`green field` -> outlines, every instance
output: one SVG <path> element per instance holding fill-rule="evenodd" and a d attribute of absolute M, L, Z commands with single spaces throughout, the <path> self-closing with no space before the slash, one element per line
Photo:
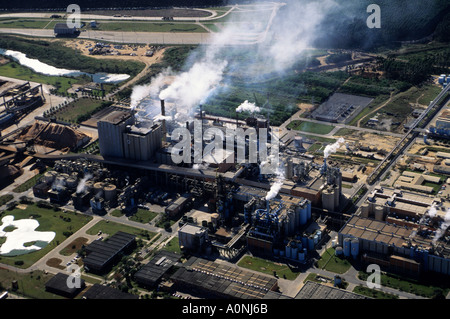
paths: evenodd
<path fill-rule="evenodd" d="M 346 272 L 350 269 L 351 265 L 346 259 L 338 258 L 340 257 L 335 256 L 335 250 L 334 248 L 330 248 L 326 250 L 318 261 L 318 264 L 319 268 L 327 270 L 335 273 L 342 274 Z"/>
<path fill-rule="evenodd" d="M 97 234 L 100 230 L 104 233 L 110 235 L 114 235 L 116 232 L 121 231 L 136 235 L 138 237 L 148 240 L 152 239 L 156 234 L 156 233 L 151 232 L 133 227 L 130 226 L 104 220 L 101 220 L 92 227 L 85 233 L 92 235 Z"/>
<path fill-rule="evenodd" d="M 0 74 L 3 76 L 14 78 L 22 80 L 36 82 L 51 85 L 55 87 L 58 93 L 66 93 L 69 88 L 74 84 L 80 84 L 87 83 L 86 79 L 82 77 L 73 78 L 67 77 L 48 76 L 36 73 L 30 69 L 15 62 L 11 62 L 0 66 Z"/>
<path fill-rule="evenodd" d="M 315 123 L 303 121 L 299 121 L 295 120 L 290 123 L 287 127 L 291 129 L 305 132 L 324 135 L 330 133 L 334 128 L 334 126 L 330 125 Z"/>
<path fill-rule="evenodd" d="M 343 129 L 339 129 L 334 135 L 335 136 L 343 136 L 343 137 L 351 135 L 357 132 L 357 130 L 354 130 L 346 128 L 341 128 Z"/>
<path fill-rule="evenodd" d="M 88 119 L 90 115 L 96 112 L 102 105 L 102 103 L 104 107 L 112 103 L 101 100 L 91 98 L 83 97 L 78 100 L 72 102 L 57 111 L 52 115 L 58 119 L 71 123 L 72 122 L 76 122 L 78 123 Z"/>
<path fill-rule="evenodd" d="M 3 289 L 10 291 L 12 291 L 11 286 L 12 281 L 16 280 L 18 283 L 18 290 L 14 293 L 27 297 L 37 299 L 63 299 L 63 297 L 45 291 L 45 284 L 49 279 L 53 277 L 53 274 L 46 274 L 42 271 L 39 270 L 28 273 L 23 274 L 15 271 L 11 271 L 6 269 L 0 268 L 0 291 Z"/>
<path fill-rule="evenodd" d="M 355 293 L 367 296 L 368 297 L 376 299 L 398 299 L 399 297 L 395 295 L 383 292 L 378 290 L 372 289 L 362 286 L 356 286 L 353 291 Z"/>
<path fill-rule="evenodd" d="M 13 195 L 9 194 L 5 194 L 7 195 L 0 196 L 0 206 L 2 206 L 14 198 Z"/>
<path fill-rule="evenodd" d="M 23 28 L 40 29 L 44 29 L 53 20 L 49 19 L 9 19 L 11 20 L 0 21 L 0 28 Z M 61 20 L 62 21 L 57 21 L 59 22 L 63 21 Z M 56 23 L 58 22 L 53 22 Z"/>
<path fill-rule="evenodd" d="M 282 264 L 276 263 L 256 257 L 245 256 L 239 261 L 238 266 L 256 271 L 267 274 L 273 276 L 275 271 L 280 278 L 284 278 L 290 280 L 295 280 L 299 274 L 298 272 L 293 272 L 286 264 Z"/>
<path fill-rule="evenodd" d="M 158 214 L 159 213 L 157 213 L 143 209 L 138 209 L 136 213 L 128 218 L 130 220 L 142 223 L 148 223 L 155 218 Z"/>
<path fill-rule="evenodd" d="M 12 257 L 4 256 L 0 256 L 0 263 L 15 265 L 15 261 L 23 261 L 23 265 L 17 265 L 21 268 L 27 268 L 57 246 L 67 238 L 67 236 L 75 232 L 92 219 L 92 217 L 71 212 L 56 211 L 45 208 L 41 208 L 34 204 L 28 206 L 24 210 L 17 208 L 10 211 L 5 211 L 0 213 L 0 218 L 10 215 L 14 216 L 15 220 L 32 218 L 31 216 L 39 222 L 39 226 L 35 231 L 52 231 L 56 233 L 55 238 L 45 247 L 41 250 L 22 255 Z"/>
<path fill-rule="evenodd" d="M 410 293 L 428 298 L 433 298 L 440 295 L 446 296 L 450 291 L 446 282 L 432 283 L 427 283 L 410 278 L 406 278 L 398 275 L 386 273 L 381 272 L 381 285 L 384 286 L 389 287 Z M 360 271 L 358 275 L 359 279 L 363 280 L 367 280 L 369 275 L 367 273 Z"/>
<path fill-rule="evenodd" d="M 124 21 L 119 22 L 113 21 L 101 21 L 97 28 L 85 27 L 89 30 L 118 31 L 130 32 L 128 31 L 141 32 L 205 32 L 209 32 L 200 26 L 193 23 L 166 22 L 146 22 L 138 21 L 128 22 Z"/>
<path fill-rule="evenodd" d="M 179 241 L 178 237 L 174 237 L 163 247 L 163 251 L 164 250 L 176 253 L 181 254 L 181 250 L 179 245 Z"/>

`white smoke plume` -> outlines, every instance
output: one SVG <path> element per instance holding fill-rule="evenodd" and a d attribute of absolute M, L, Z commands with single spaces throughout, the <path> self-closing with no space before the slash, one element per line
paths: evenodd
<path fill-rule="evenodd" d="M 171 77 L 172 73 L 170 69 L 168 69 L 153 78 L 150 84 L 144 85 L 140 85 L 134 86 L 131 96 L 130 108 L 135 109 L 142 100 L 147 97 L 151 96 L 155 97 L 159 95 L 160 90 L 163 88 L 166 83 L 166 78 Z M 155 107 L 159 107 L 160 105 L 155 105 Z"/>
<path fill-rule="evenodd" d="M 77 187 L 76 193 L 83 193 L 85 191 L 86 187 L 86 182 L 93 177 L 91 174 L 88 174 L 82 178 L 78 184 Z"/>
<path fill-rule="evenodd" d="M 328 158 L 330 154 L 336 153 L 337 151 L 341 146 L 341 145 L 345 143 L 345 139 L 341 137 L 334 143 L 326 146 L 324 150 L 324 158 Z"/>
<path fill-rule="evenodd" d="M 202 164 L 194 164 L 192 168 L 196 170 L 204 169 L 202 170 L 204 170 L 208 168 L 208 165 Z"/>
<path fill-rule="evenodd" d="M 239 113 L 247 111 L 253 113 L 258 113 L 260 112 L 260 108 L 254 103 L 248 102 L 248 100 L 245 100 L 235 111 Z"/>
<path fill-rule="evenodd" d="M 277 168 L 276 173 L 277 177 L 275 181 L 272 185 L 269 191 L 266 195 L 265 200 L 270 200 L 276 197 L 281 189 L 283 185 L 285 179 L 284 168 L 283 170 L 283 165 L 281 165 Z"/>
<path fill-rule="evenodd" d="M 441 224 L 438 230 L 436 230 L 436 233 L 433 239 L 433 243 L 435 244 L 442 236 L 444 236 L 446 231 L 449 226 L 450 228 L 450 209 L 447 209 L 446 216 L 445 214 L 444 220 Z"/>
<path fill-rule="evenodd" d="M 435 203 L 433 203 L 433 204 L 428 211 L 428 216 L 432 218 L 434 218 L 435 217 L 437 213 L 437 209 L 435 207 Z"/>
<path fill-rule="evenodd" d="M 177 74 L 164 70 L 163 75 L 173 75 L 173 82 L 165 89 L 160 83 L 160 79 L 153 80 L 150 85 L 134 87 L 131 99 L 131 106 L 136 107 L 142 99 L 149 96 L 166 100 L 175 103 L 178 112 L 192 115 L 193 108 L 208 101 L 220 88 L 227 89 L 227 85 L 233 80 L 231 75 L 259 78 L 270 72 L 277 72 L 281 75 L 304 55 L 306 49 L 310 48 L 318 35 L 315 31 L 323 21 L 327 12 L 336 5 L 333 0 L 286 0 L 285 3 L 258 3 L 259 10 L 254 10 L 254 3 L 247 5 L 237 5 L 231 14 L 232 22 L 222 24 L 220 32 L 213 33 L 208 43 L 199 47 L 188 59 L 190 67 Z M 245 60 L 245 53 L 250 53 L 256 57 Z M 152 105 L 148 107 L 158 107 Z"/>

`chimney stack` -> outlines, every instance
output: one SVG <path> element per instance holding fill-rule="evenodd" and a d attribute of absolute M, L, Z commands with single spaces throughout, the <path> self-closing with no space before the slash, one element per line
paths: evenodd
<path fill-rule="evenodd" d="M 167 133 L 166 126 L 166 122 L 165 118 L 164 119 L 163 117 L 162 124 L 162 134 L 163 142 L 166 142 L 166 137 Z M 161 100 L 161 115 L 164 117 L 165 117 L 165 101 L 162 99 Z"/>

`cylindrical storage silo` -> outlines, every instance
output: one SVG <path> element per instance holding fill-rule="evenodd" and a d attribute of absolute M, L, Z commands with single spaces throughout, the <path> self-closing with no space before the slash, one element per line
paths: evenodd
<path fill-rule="evenodd" d="M 211 221 L 215 228 L 216 226 L 217 228 L 218 222 L 220 215 L 216 213 L 212 213 L 214 214 L 211 214 Z"/>
<path fill-rule="evenodd" d="M 291 258 L 293 259 L 297 259 L 298 251 L 298 249 L 296 245 L 291 245 Z"/>
<path fill-rule="evenodd" d="M 283 257 L 285 256 L 285 251 L 281 249 L 280 252 L 280 256 Z"/>
<path fill-rule="evenodd" d="M 349 257 L 351 253 L 351 239 L 349 238 L 345 238 L 344 241 L 343 249 L 344 255 L 345 257 Z"/>
<path fill-rule="evenodd" d="M 107 184 L 109 185 L 104 186 L 103 190 L 104 192 L 105 200 L 109 202 L 112 201 L 114 201 L 116 198 L 117 189 L 115 185 L 111 184 Z"/>
<path fill-rule="evenodd" d="M 309 250 L 313 250 L 314 248 L 314 241 L 313 237 L 309 237 L 308 240 L 308 248 Z"/>
<path fill-rule="evenodd" d="M 364 218 L 368 218 L 369 216 L 369 204 L 367 203 L 363 203 L 361 206 L 361 217 Z"/>
<path fill-rule="evenodd" d="M 302 251 L 298 253 L 298 260 L 302 262 L 305 260 L 305 253 L 303 251 L 302 249 Z"/>
<path fill-rule="evenodd" d="M 343 248 L 341 246 L 337 246 L 335 249 L 335 255 L 337 256 L 341 256 L 343 253 Z"/>
<path fill-rule="evenodd" d="M 307 207 L 304 207 L 300 209 L 300 225 L 305 225 L 307 222 Z"/>
<path fill-rule="evenodd" d="M 280 252 L 280 250 L 278 249 L 274 249 L 273 254 L 274 252 L 274 256 L 279 256 Z"/>
<path fill-rule="evenodd" d="M 50 184 L 54 182 L 52 181 L 54 181 L 57 174 L 55 171 L 48 171 L 44 173 L 44 175 L 43 179 L 45 183 Z"/>
<path fill-rule="evenodd" d="M 311 218 L 311 202 L 308 202 L 307 207 L 307 220 L 310 220 Z"/>
<path fill-rule="evenodd" d="M 75 177 L 71 176 L 66 180 L 67 183 L 67 187 L 71 189 L 75 189 L 77 187 L 78 183 L 77 179 Z"/>
<path fill-rule="evenodd" d="M 322 238 L 322 233 L 319 229 L 316 234 L 318 237 L 319 242 Z"/>
<path fill-rule="evenodd" d="M 314 243 L 314 245 L 317 245 L 319 240 L 318 239 L 318 235 L 316 235 L 318 234 L 314 235 L 313 239 Z"/>
<path fill-rule="evenodd" d="M 291 258 L 291 248 L 288 244 L 286 247 L 285 245 L 285 254 L 286 258 Z"/>
<path fill-rule="evenodd" d="M 92 193 L 93 189 L 94 182 L 89 180 L 87 182 L 86 180 L 85 187 L 86 192 L 90 193 L 91 191 Z"/>
<path fill-rule="evenodd" d="M 378 204 L 375 208 L 375 219 L 379 221 L 383 221 L 384 217 L 384 208 L 382 206 L 378 206 Z"/>
<path fill-rule="evenodd" d="M 351 240 L 351 255 L 356 259 L 359 254 L 359 240 L 355 238 Z"/>
<path fill-rule="evenodd" d="M 308 238 L 306 237 L 302 237 L 301 239 L 302 245 L 305 249 L 306 248 L 308 244 Z"/>
<path fill-rule="evenodd" d="M 103 187 L 104 187 L 102 182 L 98 182 L 93 185 L 93 192 L 94 196 L 102 197 L 104 196 L 103 191 Z"/>

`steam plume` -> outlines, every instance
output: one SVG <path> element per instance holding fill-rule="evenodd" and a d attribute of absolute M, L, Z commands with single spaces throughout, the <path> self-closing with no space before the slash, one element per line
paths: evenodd
<path fill-rule="evenodd" d="M 324 150 L 324 158 L 328 158 L 330 154 L 336 153 L 337 151 L 341 146 L 341 145 L 345 143 L 345 142 L 344 138 L 341 137 L 334 143 L 330 145 L 327 145 Z"/>
<path fill-rule="evenodd" d="M 78 183 L 76 192 L 79 193 L 83 193 L 85 190 L 86 186 L 86 182 L 93 177 L 91 174 L 88 174 L 82 178 L 79 183 Z"/>
<path fill-rule="evenodd" d="M 260 112 L 260 108 L 259 107 L 254 104 L 256 103 L 251 103 L 246 100 L 246 101 L 241 104 L 236 110 L 238 113 L 247 111 L 252 113 L 259 112 Z"/>

